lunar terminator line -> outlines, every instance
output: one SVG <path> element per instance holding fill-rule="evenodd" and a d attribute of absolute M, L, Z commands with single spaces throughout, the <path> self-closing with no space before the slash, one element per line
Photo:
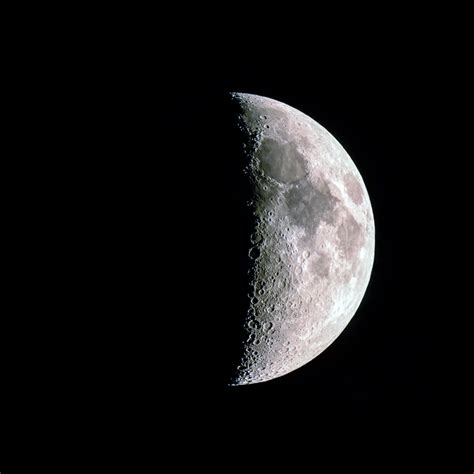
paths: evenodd
<path fill-rule="evenodd" d="M 243 172 L 252 190 L 252 199 L 245 203 L 253 214 L 255 223 L 248 250 L 250 265 L 250 289 L 240 363 L 235 369 L 230 385 L 240 385 L 267 381 L 295 370 L 313 359 L 324 350 L 339 336 L 355 313 L 367 288 L 374 259 L 375 229 L 370 200 L 361 176 L 347 153 L 331 134 L 311 118 L 286 104 L 267 98 L 249 94 L 233 93 L 232 97 L 239 107 L 239 120 L 246 160 Z"/>

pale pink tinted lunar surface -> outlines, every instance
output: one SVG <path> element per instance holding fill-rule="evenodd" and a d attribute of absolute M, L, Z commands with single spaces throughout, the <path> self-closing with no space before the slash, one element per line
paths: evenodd
<path fill-rule="evenodd" d="M 247 149 L 248 162 L 245 172 L 257 191 L 253 206 L 257 223 L 249 252 L 252 261 L 250 302 L 245 324 L 247 337 L 243 349 L 243 355 L 231 385 L 241 385 L 267 381 L 286 374 L 306 364 L 327 348 L 342 332 L 356 312 L 367 288 L 374 259 L 375 232 L 373 215 L 368 194 L 361 176 L 350 157 L 334 137 L 314 120 L 292 107 L 271 99 L 254 95 L 235 93 L 232 98 L 240 105 L 240 128 L 249 138 L 250 145 Z"/>

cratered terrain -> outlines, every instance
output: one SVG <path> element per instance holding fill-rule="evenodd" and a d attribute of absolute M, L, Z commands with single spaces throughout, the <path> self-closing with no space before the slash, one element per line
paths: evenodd
<path fill-rule="evenodd" d="M 234 366 L 229 368 L 229 385 L 240 385 L 264 382 L 286 374 L 309 362 L 328 347 L 341 333 L 354 315 L 365 293 L 373 266 L 375 237 L 374 222 L 369 196 L 361 176 L 348 154 L 333 136 L 314 120 L 296 109 L 275 100 L 250 94 L 232 93 L 231 98 L 238 130 L 241 160 L 235 169 L 239 176 L 239 187 L 234 196 L 239 200 L 242 209 L 240 220 L 244 220 L 242 240 L 246 255 L 244 301 L 241 305 L 238 357 L 233 361 Z"/>

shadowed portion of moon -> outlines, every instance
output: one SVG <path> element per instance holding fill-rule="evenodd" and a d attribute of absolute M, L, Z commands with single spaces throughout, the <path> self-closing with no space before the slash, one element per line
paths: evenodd
<path fill-rule="evenodd" d="M 211 195 L 205 208 L 210 228 L 215 237 L 213 248 L 213 256 L 209 260 L 218 265 L 210 269 L 211 278 L 210 283 L 218 288 L 218 295 L 209 288 L 208 332 L 204 332 L 203 341 L 199 352 L 209 351 L 202 362 L 207 369 L 202 372 L 205 382 L 220 385 L 227 385 L 234 375 L 242 355 L 242 347 L 247 335 L 245 328 L 245 320 L 250 304 L 251 281 L 249 277 L 250 269 L 253 261 L 249 252 L 253 245 L 251 239 L 255 226 L 254 209 L 246 204 L 257 202 L 257 190 L 244 171 L 247 161 L 246 148 L 251 147 L 251 137 L 239 128 L 240 107 L 228 94 L 217 95 L 211 103 L 206 104 L 210 116 L 219 117 L 215 132 L 224 148 L 214 148 L 210 142 L 207 167 L 216 171 L 209 172 L 216 176 L 213 182 Z"/>

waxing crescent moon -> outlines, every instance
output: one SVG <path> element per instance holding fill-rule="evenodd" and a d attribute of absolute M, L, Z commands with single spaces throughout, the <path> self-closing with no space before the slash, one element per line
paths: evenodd
<path fill-rule="evenodd" d="M 342 332 L 357 310 L 368 286 L 374 258 L 375 236 L 374 219 L 368 194 L 361 176 L 348 154 L 333 136 L 313 119 L 286 104 L 257 95 L 232 93 L 232 100 L 236 104 L 245 162 L 242 172 L 252 191 L 251 197 L 244 204 L 254 217 L 254 227 L 248 244 L 249 276 L 248 304 L 244 322 L 244 338 L 241 343 L 240 361 L 234 370 L 229 385 L 240 385 L 264 382 L 289 373 L 309 362 L 328 347 Z"/>

